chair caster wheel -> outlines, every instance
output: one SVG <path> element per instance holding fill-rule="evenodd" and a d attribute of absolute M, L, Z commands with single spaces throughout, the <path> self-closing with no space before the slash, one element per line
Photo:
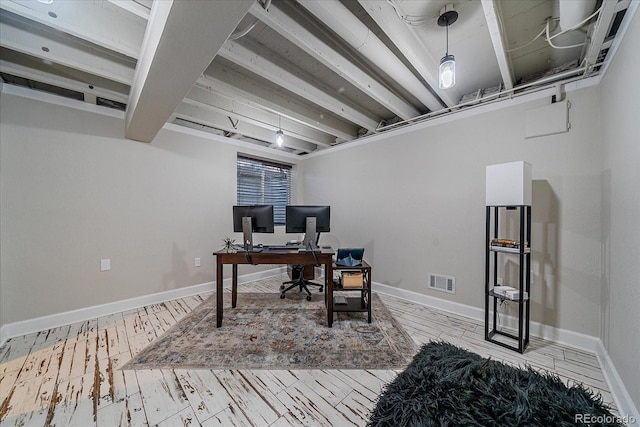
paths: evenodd
<path fill-rule="evenodd" d="M 280 294 L 280 299 L 285 299 L 285 294 L 283 293 Z"/>
<path fill-rule="evenodd" d="M 324 292 L 323 291 L 323 287 L 320 287 L 319 290 L 320 293 Z"/>
<path fill-rule="evenodd" d="M 281 291 L 285 289 L 285 288 L 284 284 L 280 286 L 280 289 Z"/>
<path fill-rule="evenodd" d="M 306 298 L 307 301 L 311 301 L 312 298 L 309 294 Z"/>

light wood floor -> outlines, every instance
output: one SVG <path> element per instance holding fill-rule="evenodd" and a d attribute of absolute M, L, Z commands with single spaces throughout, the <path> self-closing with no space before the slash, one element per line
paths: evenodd
<path fill-rule="evenodd" d="M 187 314 L 210 294 L 205 294 L 157 304 L 10 339 L 0 350 L 0 422 L 1 426 L 118 426 L 122 425 L 201 426 L 364 426 L 384 384 L 391 381 L 399 371 L 381 370 L 168 370 L 123 371 L 118 368 Z M 444 340 L 482 355 L 518 366 L 529 364 L 535 368 L 556 373 L 568 382 L 580 382 L 601 393 L 606 403 L 612 400 L 595 354 L 534 338 L 524 355 L 484 341 L 484 328 L 482 323 L 381 294 L 382 300 L 419 345 L 434 340 Z M 242 292 L 278 292 L 279 283 L 287 276 L 277 276 L 240 286 Z"/>

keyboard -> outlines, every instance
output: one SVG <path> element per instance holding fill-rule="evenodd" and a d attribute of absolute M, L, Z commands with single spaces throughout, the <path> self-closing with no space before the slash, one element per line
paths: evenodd
<path fill-rule="evenodd" d="M 269 250 L 269 249 L 282 250 L 286 249 L 289 250 L 295 250 L 303 248 L 301 245 L 263 245 L 263 248 Z"/>

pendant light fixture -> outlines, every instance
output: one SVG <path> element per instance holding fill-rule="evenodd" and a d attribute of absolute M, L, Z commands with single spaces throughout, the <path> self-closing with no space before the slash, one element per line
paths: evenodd
<path fill-rule="evenodd" d="M 281 116 L 279 116 L 279 128 L 276 132 L 276 143 L 278 147 L 282 147 L 283 146 L 284 138 L 284 134 L 281 128 Z"/>
<path fill-rule="evenodd" d="M 444 57 L 440 60 L 439 73 L 439 89 L 447 89 L 452 87 L 456 84 L 455 73 L 455 56 L 448 53 L 448 27 L 458 20 L 458 13 L 454 10 L 452 4 L 447 4 L 442 10 L 437 22 L 439 26 L 446 28 L 446 52 Z"/>

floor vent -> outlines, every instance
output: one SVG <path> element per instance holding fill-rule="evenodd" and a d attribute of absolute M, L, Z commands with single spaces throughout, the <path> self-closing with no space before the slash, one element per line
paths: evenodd
<path fill-rule="evenodd" d="M 432 289 L 450 293 L 455 294 L 455 278 L 451 276 L 440 275 L 436 274 L 429 274 L 429 288 Z"/>

